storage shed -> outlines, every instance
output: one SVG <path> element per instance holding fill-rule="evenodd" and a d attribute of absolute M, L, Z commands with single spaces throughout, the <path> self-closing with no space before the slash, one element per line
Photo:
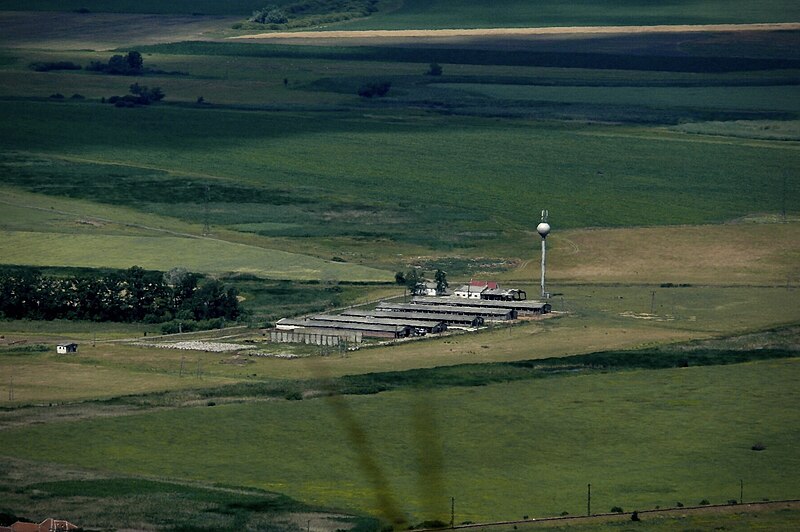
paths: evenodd
<path fill-rule="evenodd" d="M 74 343 L 68 343 L 64 344 L 58 344 L 56 349 L 58 354 L 76 353 L 78 348 L 78 344 Z"/>

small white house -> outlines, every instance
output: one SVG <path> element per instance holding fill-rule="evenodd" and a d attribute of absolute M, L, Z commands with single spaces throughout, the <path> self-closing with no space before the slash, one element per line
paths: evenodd
<path fill-rule="evenodd" d="M 438 296 L 443 295 L 443 292 L 439 291 L 437 283 L 433 282 L 424 282 L 417 285 L 414 290 L 414 295 L 423 296 Z"/>
<path fill-rule="evenodd" d="M 67 344 L 61 344 L 57 345 L 57 353 L 60 354 L 76 353 L 78 348 L 78 344 L 74 343 L 69 343 Z"/>
<path fill-rule="evenodd" d="M 491 281 L 479 281 L 473 280 L 468 284 L 464 285 L 455 290 L 454 294 L 455 296 L 469 299 L 483 299 L 483 293 L 489 290 L 495 290 L 499 289 L 498 283 Z"/>

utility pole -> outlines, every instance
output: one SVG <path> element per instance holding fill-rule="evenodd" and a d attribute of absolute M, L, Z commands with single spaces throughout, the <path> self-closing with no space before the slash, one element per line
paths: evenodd
<path fill-rule="evenodd" d="M 740 479 L 740 504 L 743 504 L 743 479 Z"/>
<path fill-rule="evenodd" d="M 9 400 L 10 402 L 14 400 L 13 380 L 13 373 L 10 377 L 9 397 Z"/>
<path fill-rule="evenodd" d="M 787 176 L 784 171 L 783 177 L 782 198 L 782 215 L 783 223 L 786 223 L 786 203 L 787 181 Z"/>
<path fill-rule="evenodd" d="M 450 527 L 454 529 L 454 523 L 455 521 L 454 516 L 454 512 L 455 498 L 451 496 L 451 514 Z"/>
<path fill-rule="evenodd" d="M 655 294 L 656 293 L 653 289 L 653 291 L 651 291 L 651 297 L 650 314 L 654 314 L 654 310 Z"/>
<path fill-rule="evenodd" d="M 588 484 L 587 489 L 587 516 L 591 516 L 591 484 Z"/>
<path fill-rule="evenodd" d="M 209 217 L 210 186 L 208 185 L 205 186 L 204 207 L 204 221 L 203 236 L 207 236 L 211 233 Z"/>

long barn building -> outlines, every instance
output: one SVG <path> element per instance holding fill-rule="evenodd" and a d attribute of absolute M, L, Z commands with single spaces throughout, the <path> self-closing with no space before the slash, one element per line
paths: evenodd
<path fill-rule="evenodd" d="M 356 309 L 347 309 L 340 314 L 344 316 L 365 317 L 386 318 L 410 320 L 420 320 L 427 321 L 431 320 L 445 322 L 448 326 L 467 327 L 478 327 L 484 324 L 484 319 L 480 316 L 472 316 L 441 313 L 443 314 L 420 312 L 383 310 L 379 309 L 370 310 Z"/>
<path fill-rule="evenodd" d="M 463 306 L 444 304 L 391 303 L 381 302 L 377 308 L 383 310 L 424 313 L 439 314 L 446 314 L 466 316 L 477 316 L 482 318 L 486 321 L 505 321 L 517 319 L 517 311 L 513 309 L 509 309 L 469 306 Z"/>
<path fill-rule="evenodd" d="M 433 306 L 448 305 L 462 307 L 497 309 L 508 309 L 516 311 L 521 316 L 532 316 L 544 314 L 551 312 L 552 306 L 548 303 L 536 301 L 512 301 L 490 300 L 468 299 L 457 297 L 448 296 L 444 297 L 417 297 L 413 298 L 412 303 L 418 305 Z"/>
<path fill-rule="evenodd" d="M 311 320 L 325 322 L 332 322 L 348 324 L 385 325 L 405 327 L 406 326 L 412 328 L 415 333 L 439 333 L 444 332 L 447 328 L 447 324 L 442 320 L 422 318 L 423 319 L 410 319 L 399 316 L 378 317 L 372 316 L 334 315 L 315 315 L 310 318 Z"/>
<path fill-rule="evenodd" d="M 412 328 L 408 326 L 355 323 L 345 323 L 330 321 L 324 321 L 283 318 L 276 323 L 277 328 L 283 330 L 309 329 L 324 330 L 360 332 L 363 337 L 382 338 L 404 338 L 412 335 Z"/>

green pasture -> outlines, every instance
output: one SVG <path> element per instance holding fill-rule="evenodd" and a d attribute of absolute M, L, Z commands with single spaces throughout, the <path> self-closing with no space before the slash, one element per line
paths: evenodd
<path fill-rule="evenodd" d="M 435 84 L 430 86 L 479 94 L 495 99 L 539 101 L 566 103 L 587 103 L 607 105 L 645 105 L 658 107 L 676 106 L 678 101 L 682 101 L 683 105 L 705 109 L 717 109 L 734 110 L 738 109 L 799 112 L 800 108 L 798 101 L 799 88 L 796 84 L 791 85 L 764 87 L 671 87 L 667 88 L 651 87 L 610 87 L 600 91 L 595 87 L 577 87 L 559 86 L 555 87 L 506 85 L 485 85 L 464 83 L 466 84 Z"/>
<path fill-rule="evenodd" d="M 192 14 L 223 15 L 234 14 L 248 16 L 255 10 L 266 6 L 262 0 L 228 0 L 221 2 L 214 0 L 173 0 L 167 3 L 150 0 L 140 2 L 128 0 L 115 0 L 111 2 L 100 0 L 34 0 L 30 2 L 19 2 L 13 0 L 4 2 L 1 10 L 22 11 L 62 11 L 73 12 L 80 9 L 87 9 L 93 13 L 142 13 L 165 14 Z M 270 5 L 281 5 L 292 3 L 293 0 L 273 0 Z"/>
<path fill-rule="evenodd" d="M 412 523 L 428 518 L 448 518 L 450 497 L 456 497 L 458 514 L 462 520 L 504 519 L 583 512 L 586 484 L 593 483 L 593 508 L 648 508 L 707 500 L 717 503 L 738 497 L 740 479 L 744 481 L 749 500 L 794 498 L 800 489 L 795 442 L 797 438 L 798 364 L 794 360 L 719 367 L 631 372 L 456 389 L 388 393 L 374 396 L 202 407 L 3 431 L 0 436 L 5 455 L 116 472 L 249 486 L 278 491 L 305 502 L 385 514 L 395 508 Z M 754 443 L 764 443 L 767 451 L 750 451 Z"/>
<path fill-rule="evenodd" d="M 416 0 L 379 2 L 379 12 L 364 20 L 347 22 L 340 27 L 350 29 L 387 29 L 554 26 L 688 24 L 775 22 L 793 22 L 799 19 L 796 3 L 786 0 L 771 0 L 754 4 L 741 0 L 700 2 L 696 0 L 687 0 L 670 4 L 655 4 L 626 0 L 610 6 L 596 0 L 584 0 L 567 4 L 553 0 L 506 0 L 489 5 L 478 0 L 439 0 L 431 2 Z M 110 4 L 101 0 L 34 0 L 26 2 L 14 0 L 3 3 L 3 10 L 75 11 L 84 7 L 92 12 L 236 15 L 249 16 L 253 10 L 264 7 L 264 2 L 252 0 L 227 1 L 222 3 L 211 0 L 192 1 L 182 0 L 166 3 L 147 0 L 142 2 L 116 1 Z M 280 6 L 297 2 L 291 0 L 275 0 L 270 4 Z"/>
<path fill-rule="evenodd" d="M 116 202 L 197 222 L 204 216 L 196 192 L 187 202 L 178 186 L 163 186 L 190 176 L 215 182 L 211 198 L 230 204 L 213 206 L 215 225 L 260 222 L 301 223 L 300 229 L 281 227 L 262 232 L 274 237 L 319 238 L 342 236 L 416 243 L 442 249 L 477 246 L 501 233 L 535 225 L 540 207 L 558 215 L 560 228 L 716 222 L 757 212 L 779 212 L 783 205 L 793 214 L 799 185 L 792 169 L 800 166 L 795 143 L 689 135 L 660 129 L 573 124 L 420 114 L 279 112 L 266 114 L 216 109 L 209 110 L 173 108 L 121 109 L 95 104 L 4 102 L 0 106 L 7 120 L 0 124 L 0 136 L 9 150 L 35 150 L 48 157 L 66 153 L 87 163 L 128 165 L 149 171 L 151 184 L 133 189 L 134 196 L 119 198 L 115 189 L 100 183 L 82 183 L 69 174 L 54 180 L 46 165 L 4 173 L 4 184 L 36 190 L 40 183 L 97 202 Z M 216 196 L 231 186 L 252 197 L 244 209 L 256 208 L 254 220 L 237 214 L 237 196 Z M 125 182 L 127 169 L 108 176 L 114 181 Z M 89 173 L 105 173 L 103 167 L 94 167 Z"/>
<path fill-rule="evenodd" d="M 278 532 L 297 531 L 299 524 L 313 520 L 317 531 L 321 526 L 327 529 L 369 524 L 369 518 L 336 515 L 278 494 L 257 490 L 199 485 L 195 483 L 175 483 L 131 477 L 102 475 L 96 472 L 6 458 L 0 465 L 0 476 L 6 489 L 3 495 L 3 511 L 19 517 L 31 519 L 40 515 L 62 515 L 81 525 L 85 529 L 115 530 L 122 523 L 139 528 L 175 528 L 175 522 L 181 523 L 181 529 L 204 530 L 218 530 L 267 529 Z"/>
<path fill-rule="evenodd" d="M 4 264 L 24 264 L 36 266 L 65 266 L 126 269 L 136 264 L 146 269 L 166 271 L 179 265 L 193 271 L 204 273 L 244 273 L 275 279 L 314 279 L 362 281 L 390 281 L 391 274 L 362 266 L 323 261 L 312 257 L 274 250 L 270 250 L 208 238 L 152 237 L 109 235 L 88 235 L 53 233 L 0 231 L 0 254 Z"/>
<path fill-rule="evenodd" d="M 412 29 L 565 26 L 614 25 L 695 24 L 797 21 L 800 17 L 797 4 L 788 0 L 777 0 L 755 3 L 738 0 L 714 0 L 703 2 L 688 0 L 670 3 L 624 0 L 612 4 L 591 0 L 565 3 L 557 0 L 509 0 L 488 4 L 480 0 L 404 0 L 396 10 L 382 11 L 365 20 L 340 25 L 339 29 Z"/>

